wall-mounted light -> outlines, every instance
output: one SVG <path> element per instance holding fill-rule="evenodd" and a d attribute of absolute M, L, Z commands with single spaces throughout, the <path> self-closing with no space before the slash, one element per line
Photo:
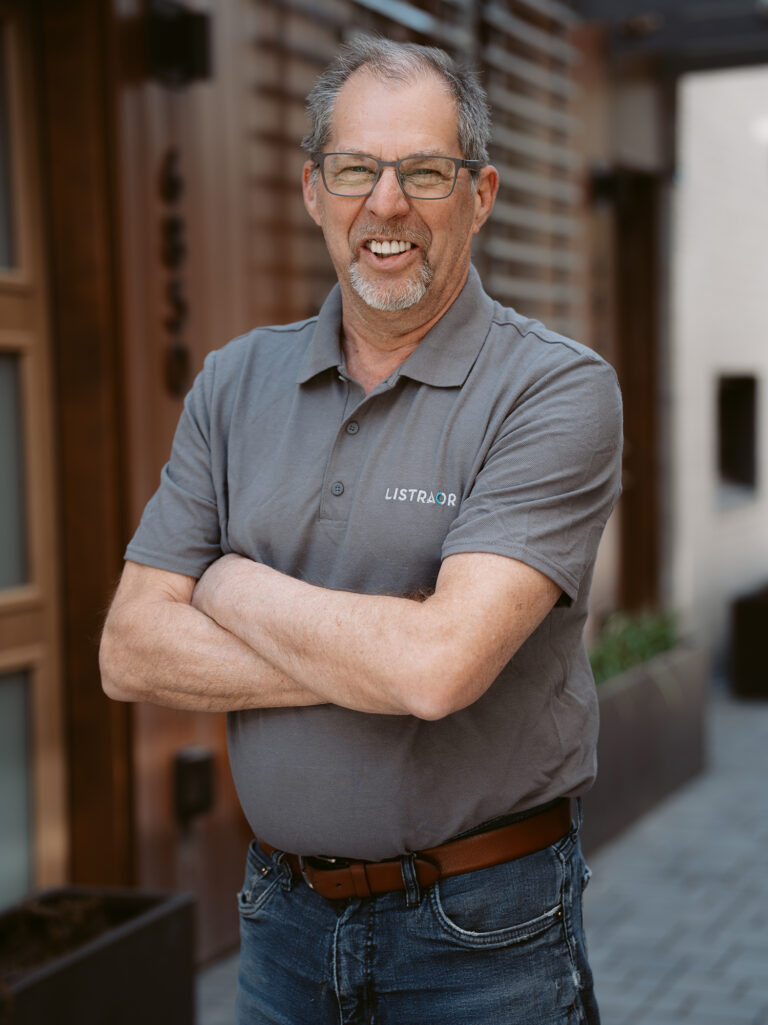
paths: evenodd
<path fill-rule="evenodd" d="M 146 31 L 147 74 L 152 78 L 169 87 L 180 88 L 211 77 L 211 22 L 208 14 L 190 10 L 175 0 L 148 0 Z"/>
<path fill-rule="evenodd" d="M 188 746 L 176 752 L 174 760 L 174 808 L 176 820 L 183 828 L 187 828 L 193 819 L 211 810 L 214 803 L 214 755 L 210 749 L 202 746 Z"/>

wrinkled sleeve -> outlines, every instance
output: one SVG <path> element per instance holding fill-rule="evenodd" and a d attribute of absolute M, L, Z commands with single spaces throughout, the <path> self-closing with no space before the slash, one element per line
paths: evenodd
<path fill-rule="evenodd" d="M 212 467 L 211 410 L 214 377 L 215 353 L 210 353 L 187 398 L 175 434 L 170 459 L 163 469 L 159 487 L 145 508 L 139 527 L 127 547 L 125 558 L 135 562 L 199 578 L 209 564 L 221 556 L 219 511 Z"/>
<path fill-rule="evenodd" d="M 515 558 L 544 573 L 562 589 L 566 605 L 577 599 L 582 579 L 592 566 L 603 529 L 620 493 L 622 430 L 621 398 L 615 373 L 609 365 L 595 357 L 574 355 L 535 379 L 514 404 L 494 438 L 443 544 L 442 557 L 467 552 L 487 552 Z"/>

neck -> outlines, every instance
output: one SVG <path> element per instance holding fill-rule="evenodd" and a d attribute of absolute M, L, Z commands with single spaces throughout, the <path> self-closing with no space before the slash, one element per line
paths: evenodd
<path fill-rule="evenodd" d="M 395 312 L 384 312 L 376 310 L 364 303 L 350 287 L 342 285 L 342 321 L 343 333 L 342 346 L 348 372 L 364 389 L 366 394 L 407 360 L 423 338 L 440 319 L 455 300 L 466 282 L 468 269 L 443 304 L 434 313 L 426 305 L 428 297 L 408 310 Z"/>

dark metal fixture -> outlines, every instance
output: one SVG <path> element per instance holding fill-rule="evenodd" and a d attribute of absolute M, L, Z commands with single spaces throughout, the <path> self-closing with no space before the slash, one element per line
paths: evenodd
<path fill-rule="evenodd" d="M 193 819 L 211 810 L 214 803 L 214 755 L 210 749 L 202 746 L 190 746 L 177 750 L 174 761 L 174 800 L 176 820 L 184 828 L 188 827 Z"/>
<path fill-rule="evenodd" d="M 175 0 L 148 0 L 147 21 L 147 70 L 150 77 L 169 87 L 182 88 L 193 82 L 211 78 L 211 22 L 208 14 L 191 10 Z"/>

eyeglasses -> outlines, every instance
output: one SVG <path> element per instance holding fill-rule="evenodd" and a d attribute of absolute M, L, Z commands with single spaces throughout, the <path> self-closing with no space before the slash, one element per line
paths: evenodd
<path fill-rule="evenodd" d="M 459 169 L 479 170 L 486 165 L 483 161 L 431 155 L 413 155 L 394 161 L 383 161 L 368 155 L 356 153 L 334 153 L 312 153 L 312 158 L 320 168 L 324 186 L 331 194 L 347 197 L 364 197 L 371 194 L 379 181 L 384 167 L 393 167 L 403 193 L 409 198 L 433 200 L 447 198 L 454 190 Z"/>

